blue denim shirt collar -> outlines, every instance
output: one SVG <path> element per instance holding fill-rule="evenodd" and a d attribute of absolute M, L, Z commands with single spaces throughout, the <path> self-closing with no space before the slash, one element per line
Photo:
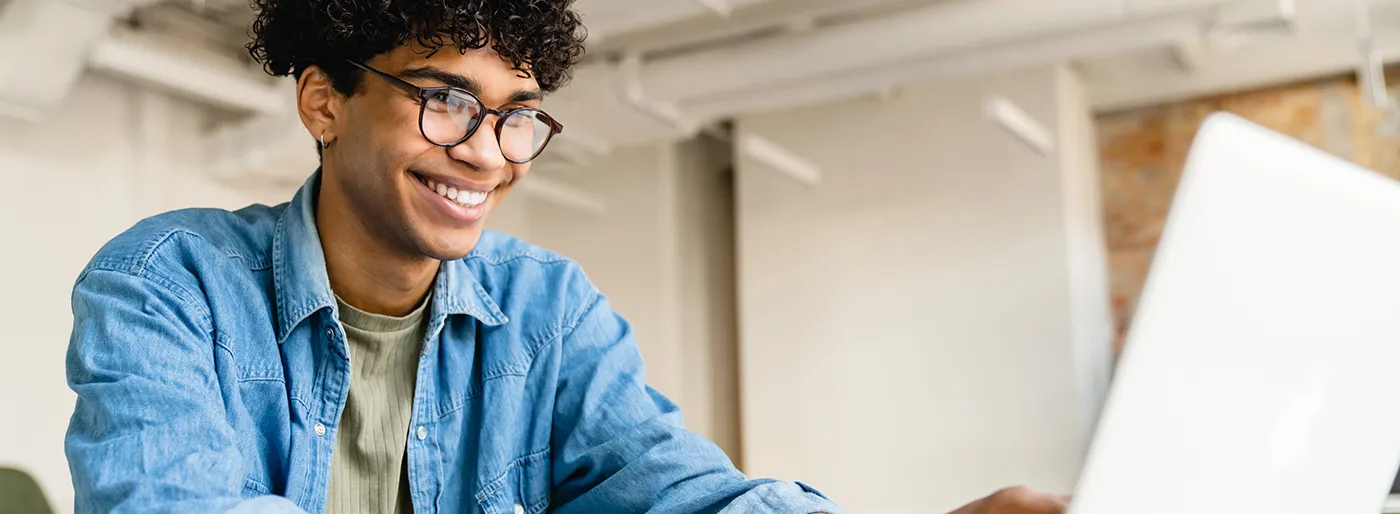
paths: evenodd
<path fill-rule="evenodd" d="M 321 173 L 318 169 L 298 191 L 278 221 L 273 242 L 273 270 L 278 319 L 277 336 L 279 345 L 304 320 L 320 309 L 335 309 L 335 297 L 329 283 L 324 255 L 315 221 L 315 205 Z M 509 320 L 461 260 L 443 262 L 435 282 L 431 309 L 433 325 L 439 326 L 446 315 L 469 315 L 487 326 L 500 326 Z"/>

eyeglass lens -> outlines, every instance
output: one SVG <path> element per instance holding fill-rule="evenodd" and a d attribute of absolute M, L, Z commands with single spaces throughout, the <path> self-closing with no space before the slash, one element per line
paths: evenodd
<path fill-rule="evenodd" d="M 471 96 L 450 90 L 435 93 L 425 102 L 421 124 L 424 136 L 436 144 L 449 145 L 457 143 L 474 130 L 481 119 L 482 104 Z M 531 160 L 541 151 L 551 134 L 551 127 L 541 116 L 541 112 L 531 109 L 516 110 L 498 122 L 498 140 L 502 153 L 508 160 L 519 162 Z"/>

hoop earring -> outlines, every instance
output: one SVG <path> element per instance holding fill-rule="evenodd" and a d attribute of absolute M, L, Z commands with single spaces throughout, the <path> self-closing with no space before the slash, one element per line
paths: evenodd
<path fill-rule="evenodd" d="M 324 132 L 320 135 L 320 137 L 319 141 L 322 149 L 324 150 L 326 147 L 325 137 Z"/>

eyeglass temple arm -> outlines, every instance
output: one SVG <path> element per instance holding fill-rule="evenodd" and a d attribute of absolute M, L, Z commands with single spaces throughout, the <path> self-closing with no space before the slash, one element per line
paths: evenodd
<path fill-rule="evenodd" d="M 397 88 L 414 95 L 421 97 L 423 89 L 395 76 L 384 73 L 365 65 L 352 60 L 347 59 L 346 62 L 364 71 L 374 75 L 384 80 Z"/>

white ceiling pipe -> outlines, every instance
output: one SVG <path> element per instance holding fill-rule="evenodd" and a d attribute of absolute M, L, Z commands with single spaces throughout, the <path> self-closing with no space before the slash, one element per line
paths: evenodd
<path fill-rule="evenodd" d="M 88 61 L 91 68 L 117 75 L 180 95 L 232 110 L 276 117 L 286 116 L 291 110 L 291 103 L 286 100 L 280 88 L 261 73 L 246 67 L 236 61 L 189 50 L 187 43 L 152 35 L 121 31 L 96 43 L 91 50 Z"/>
<path fill-rule="evenodd" d="M 777 110 L 842 99 L 895 87 L 938 79 L 950 79 L 1002 72 L 1080 59 L 1089 59 L 1146 49 L 1167 47 L 1192 37 L 1199 37 L 1207 27 L 1218 27 L 1212 9 L 1205 13 L 1189 11 L 1169 16 L 1155 16 L 1147 20 L 1108 25 L 1094 29 L 1072 31 L 1056 36 L 990 47 L 977 51 L 865 69 L 849 69 L 837 75 L 808 77 L 790 84 L 776 84 L 746 95 L 731 95 L 707 101 L 683 103 L 681 107 L 692 116 L 701 119 L 717 119 L 749 113 Z M 1292 13 L 1254 9 L 1247 9 L 1259 18 L 1232 17 L 1236 22 L 1256 26 L 1269 26 L 1267 19 L 1282 19 Z M 1275 0 L 1262 3 L 1277 4 Z"/>
<path fill-rule="evenodd" d="M 108 16 L 110 18 L 118 18 L 126 16 L 136 9 L 159 3 L 165 0 L 50 0 L 56 2 L 63 3 L 82 8 L 88 11 Z"/>
<path fill-rule="evenodd" d="M 657 120 L 668 125 L 676 131 L 688 137 L 698 132 L 701 127 L 699 122 L 690 118 L 679 109 L 674 103 L 657 101 L 648 98 L 639 77 L 641 66 L 641 60 L 639 54 L 630 54 L 618 64 L 619 82 L 624 99 L 633 108 L 652 117 Z"/>
<path fill-rule="evenodd" d="M 826 75 L 845 73 L 855 68 L 905 63 L 940 55 L 965 52 L 989 45 L 1026 39 L 1122 21 L 1122 0 L 976 0 L 939 2 L 916 10 L 825 28 L 819 31 L 781 36 L 648 62 L 641 74 L 642 83 L 655 99 L 684 102 L 728 94 L 739 93 Z"/>
<path fill-rule="evenodd" d="M 1190 37 L 1171 47 L 1172 58 L 1184 73 L 1193 73 L 1205 67 L 1210 59 L 1211 53 L 1206 36 L 1202 35 Z"/>
<path fill-rule="evenodd" d="M 1390 98 L 1385 76 L 1384 63 L 1381 53 L 1377 50 L 1374 38 L 1370 6 L 1367 0 L 1357 1 L 1355 6 L 1357 21 L 1357 29 L 1360 49 L 1360 54 L 1357 70 L 1357 78 L 1368 104 L 1372 107 L 1383 109 L 1389 108 Z"/>
<path fill-rule="evenodd" d="M 991 98 L 985 103 L 985 113 L 989 119 L 1001 127 L 1037 153 L 1043 156 L 1048 156 L 1054 153 L 1056 144 L 1054 136 L 1049 129 L 1009 99 L 998 95 Z"/>
<path fill-rule="evenodd" d="M 682 104 L 682 108 L 695 117 L 702 119 L 719 119 L 738 115 L 777 110 L 838 100 L 895 87 L 941 79 L 951 79 L 1003 72 L 1077 59 L 1166 46 L 1200 33 L 1205 25 L 1199 16 L 1178 15 L 1144 22 L 1108 26 L 1094 30 L 1076 31 L 1056 37 L 994 47 L 980 51 L 864 69 L 847 70 L 837 75 L 808 77 L 794 83 L 765 88 L 746 95 L 734 95 L 709 101 Z"/>
<path fill-rule="evenodd" d="M 889 8 L 893 6 L 944 0 L 803 0 L 796 2 L 790 0 L 761 2 L 746 5 L 727 18 L 709 17 L 695 17 L 632 33 L 615 35 L 603 40 L 595 40 L 590 33 L 589 51 L 601 54 L 624 51 L 647 53 L 698 46 L 778 27 L 787 26 L 797 20 L 815 20 L 849 15 L 873 9 Z"/>
<path fill-rule="evenodd" d="M 738 147 L 740 153 L 753 159 L 780 173 L 809 187 L 815 187 L 820 184 L 822 175 L 820 168 L 816 165 L 774 142 L 757 134 L 747 133 L 740 136 Z"/>
<path fill-rule="evenodd" d="M 729 17 L 733 12 L 733 7 L 730 5 L 729 0 L 694 0 L 698 3 L 722 17 Z"/>

